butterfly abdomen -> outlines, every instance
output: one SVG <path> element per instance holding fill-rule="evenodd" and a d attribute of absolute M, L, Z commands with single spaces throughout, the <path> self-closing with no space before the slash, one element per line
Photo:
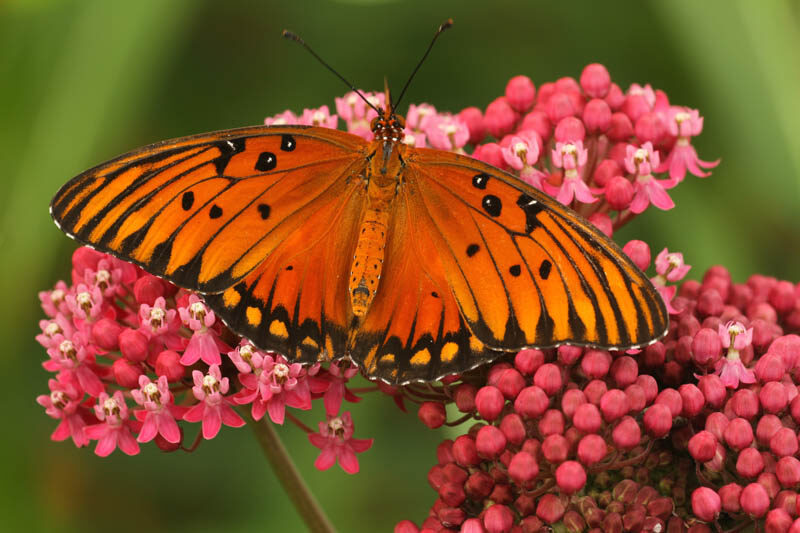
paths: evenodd
<path fill-rule="evenodd" d="M 365 315 L 376 293 L 381 275 L 383 262 L 389 211 L 386 205 L 370 205 L 367 209 L 359 231 L 359 235 L 352 265 L 349 288 L 352 307 L 354 315 L 359 317 Z"/>

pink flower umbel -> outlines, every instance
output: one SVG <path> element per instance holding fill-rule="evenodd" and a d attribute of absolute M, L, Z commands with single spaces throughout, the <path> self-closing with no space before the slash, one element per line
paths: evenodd
<path fill-rule="evenodd" d="M 339 416 L 327 416 L 327 422 L 319 422 L 319 433 L 310 433 L 308 436 L 311 443 L 322 450 L 315 462 L 315 467 L 321 470 L 327 470 L 337 461 L 343 470 L 350 474 L 355 474 L 360 470 L 356 454 L 367 451 L 373 443 L 373 439 L 352 439 L 354 429 L 350 412 L 346 412 Z"/>
<path fill-rule="evenodd" d="M 101 394 L 94 408 L 95 413 L 101 423 L 85 427 L 85 433 L 89 439 L 98 441 L 95 452 L 99 457 L 106 457 L 118 447 L 127 455 L 135 455 L 139 453 L 139 446 L 131 431 L 137 431 L 140 424 L 128 418 L 128 409 L 121 391 L 117 390 L 111 398 L 105 392 Z"/>
<path fill-rule="evenodd" d="M 660 161 L 658 152 L 654 151 L 652 143 L 648 141 L 639 148 L 633 145 L 628 145 L 626 149 L 625 166 L 629 172 L 636 176 L 634 184 L 635 188 L 634 197 L 630 206 L 630 212 L 637 214 L 643 212 L 651 204 L 663 210 L 668 210 L 673 208 L 675 204 L 665 190 L 674 187 L 675 183 L 668 180 L 657 180 L 652 173 L 653 169 L 657 167 Z"/>
<path fill-rule="evenodd" d="M 207 308 L 197 295 L 192 294 L 189 298 L 189 305 L 178 309 L 182 322 L 194 331 L 180 362 L 187 367 L 201 360 L 209 365 L 221 365 L 220 351 L 215 332 L 209 328 L 215 324 L 215 313 Z"/>
<path fill-rule="evenodd" d="M 139 377 L 139 388 L 131 390 L 131 394 L 135 402 L 145 408 L 134 411 L 136 418 L 144 423 L 137 439 L 140 443 L 148 442 L 160 434 L 167 442 L 178 443 L 181 439 L 181 434 L 176 419 L 181 419 L 186 412 L 186 408 L 174 405 L 171 393 L 170 393 L 166 376 L 160 376 L 156 382 L 152 382 L 147 376 L 143 375 Z"/>
<path fill-rule="evenodd" d="M 273 423 L 283 424 L 286 406 L 307 410 L 311 409 L 311 396 L 306 374 L 300 362 L 289 364 L 285 357 L 279 354 L 254 351 L 248 342 L 228 354 L 241 371 L 246 363 L 253 371 L 246 370 L 239 374 L 238 379 L 245 388 L 233 397 L 234 401 L 241 405 L 252 403 L 252 417 L 256 420 L 260 420 L 267 411 Z"/>
<path fill-rule="evenodd" d="M 229 381 L 228 377 L 222 378 L 219 365 L 211 365 L 208 374 L 204 375 L 198 369 L 192 372 L 194 385 L 192 392 L 199 403 L 191 407 L 185 414 L 183 419 L 189 422 L 197 422 L 202 421 L 202 434 L 205 439 L 213 439 L 218 433 L 222 424 L 232 427 L 241 427 L 246 423 L 233 409 L 230 404 L 230 400 L 224 396 L 229 391 Z"/>
<path fill-rule="evenodd" d="M 51 439 L 55 441 L 62 441 L 70 437 L 76 446 L 81 447 L 89 444 L 89 439 L 85 434 L 84 430 L 86 423 L 78 410 L 83 396 L 72 383 L 64 379 L 50 379 L 48 383 L 51 393 L 47 395 L 41 395 L 36 398 L 37 403 L 45 407 L 47 415 L 55 419 L 60 419 L 60 423 L 52 434 Z"/>
<path fill-rule="evenodd" d="M 728 349 L 727 355 L 718 361 L 716 371 L 725 387 L 736 389 L 740 383 L 751 384 L 756 382 L 755 372 L 746 368 L 740 359 L 740 352 L 752 343 L 753 333 L 753 328 L 745 328 L 741 322 L 730 321 L 724 325 L 719 326 L 719 335 L 722 347 Z"/>
<path fill-rule="evenodd" d="M 690 143 L 690 138 L 701 133 L 703 125 L 703 119 L 697 110 L 676 106 L 672 106 L 667 113 L 668 117 L 667 124 L 670 134 L 678 139 L 663 163 L 657 168 L 658 172 L 669 171 L 670 178 L 678 182 L 684 179 L 687 169 L 694 175 L 700 177 L 707 177 L 712 173 L 701 170 L 718 166 L 720 160 L 709 162 L 700 160 L 695 149 Z"/>

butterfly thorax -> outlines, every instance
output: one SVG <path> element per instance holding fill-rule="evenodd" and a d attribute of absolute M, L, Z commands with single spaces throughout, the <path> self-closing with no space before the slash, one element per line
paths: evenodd
<path fill-rule="evenodd" d="M 364 316 L 377 292 L 383 264 L 387 232 L 393 201 L 399 189 L 405 164 L 403 156 L 407 146 L 402 143 L 404 125 L 402 117 L 391 114 L 386 115 L 381 114 L 372 121 L 372 130 L 375 137 L 368 150 L 369 160 L 366 170 L 365 180 L 367 185 L 367 204 L 362 220 L 351 270 L 349 289 L 353 314 L 358 317 Z"/>

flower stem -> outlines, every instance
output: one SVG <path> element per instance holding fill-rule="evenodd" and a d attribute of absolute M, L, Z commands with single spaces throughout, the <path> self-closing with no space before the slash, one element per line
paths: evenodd
<path fill-rule="evenodd" d="M 278 436 L 272 423 L 266 418 L 261 421 L 249 420 L 264 453 L 271 465 L 274 472 L 289 496 L 296 510 L 304 521 L 310 532 L 315 533 L 334 533 L 335 529 L 302 479 L 286 449 Z"/>

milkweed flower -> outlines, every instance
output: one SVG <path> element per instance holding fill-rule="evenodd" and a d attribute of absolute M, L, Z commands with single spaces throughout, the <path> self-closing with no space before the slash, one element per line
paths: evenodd
<path fill-rule="evenodd" d="M 100 423 L 88 426 L 84 430 L 86 435 L 89 439 L 98 441 L 95 452 L 98 456 L 103 457 L 107 456 L 119 447 L 121 451 L 128 455 L 137 455 L 140 450 L 133 433 L 139 429 L 140 423 L 129 419 L 127 406 L 121 391 L 118 390 L 111 396 L 104 392 L 100 394 L 94 408 L 95 414 Z"/>
<path fill-rule="evenodd" d="M 192 393 L 199 402 L 193 406 L 184 414 L 183 419 L 189 422 L 202 422 L 202 434 L 205 439 L 211 439 L 215 437 L 223 424 L 232 427 L 242 427 L 246 422 L 231 408 L 231 399 L 225 396 L 229 390 L 229 379 L 222 376 L 218 365 L 211 364 L 209 368 L 209 372 L 205 375 L 197 370 L 192 372 L 193 385 Z"/>
<path fill-rule="evenodd" d="M 372 445 L 374 439 L 356 439 L 352 437 L 354 430 L 352 418 L 349 412 L 345 412 L 340 416 L 327 416 L 327 422 L 319 422 L 319 432 L 308 434 L 310 442 L 322 451 L 315 462 L 315 466 L 320 470 L 326 470 L 338 461 L 342 469 L 349 474 L 355 474 L 360 470 L 356 454 L 366 452 Z"/>

